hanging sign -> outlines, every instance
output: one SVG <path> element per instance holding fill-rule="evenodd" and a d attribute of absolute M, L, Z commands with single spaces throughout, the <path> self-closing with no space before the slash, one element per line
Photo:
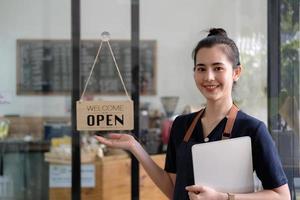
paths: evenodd
<path fill-rule="evenodd" d="M 78 101 L 76 106 L 77 108 L 77 130 L 132 130 L 134 125 L 133 124 L 133 101 Z"/>
<path fill-rule="evenodd" d="M 109 42 L 109 38 L 110 34 L 107 32 L 102 32 L 102 39 L 96 56 L 88 78 L 85 85 L 83 92 L 79 101 L 76 102 L 77 122 L 77 130 L 81 131 L 82 130 L 110 130 L 108 131 L 117 130 L 132 130 L 134 126 L 133 122 L 133 102 L 129 96 L 122 77 L 114 55 L 111 46 Z M 85 93 L 89 80 L 91 76 L 99 55 L 103 42 L 103 41 L 107 43 L 121 82 L 128 100 L 122 101 L 83 101 L 82 99 Z"/>

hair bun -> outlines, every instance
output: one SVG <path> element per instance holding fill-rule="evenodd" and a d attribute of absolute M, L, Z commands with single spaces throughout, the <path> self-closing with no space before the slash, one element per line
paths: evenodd
<path fill-rule="evenodd" d="M 227 34 L 225 30 L 221 28 L 211 28 L 209 31 L 209 33 L 207 37 L 210 36 L 220 36 L 227 37 Z"/>

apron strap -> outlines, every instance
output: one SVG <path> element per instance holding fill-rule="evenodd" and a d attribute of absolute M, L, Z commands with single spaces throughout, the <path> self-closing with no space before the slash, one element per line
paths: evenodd
<path fill-rule="evenodd" d="M 239 111 L 238 107 L 234 104 L 233 104 L 227 116 L 227 120 L 226 125 L 224 131 L 222 135 L 222 140 L 230 138 L 232 129 L 238 112 Z M 194 119 L 193 119 L 192 123 L 185 134 L 184 138 L 184 142 L 188 142 L 188 141 L 190 137 L 191 136 L 196 124 L 199 120 L 200 116 L 201 116 L 205 109 L 201 109 Z"/>
<path fill-rule="evenodd" d="M 239 108 L 234 104 L 233 104 L 228 114 L 227 119 L 226 125 L 222 136 L 222 140 L 225 139 L 227 139 L 231 137 L 231 132 L 233 128 L 234 123 L 238 112 L 239 110 Z"/>
<path fill-rule="evenodd" d="M 200 117 L 204 111 L 205 110 L 203 107 L 203 110 L 202 108 L 193 120 L 192 123 L 186 133 L 184 138 L 184 142 L 188 142 L 189 139 L 194 129 L 194 128 Z"/>

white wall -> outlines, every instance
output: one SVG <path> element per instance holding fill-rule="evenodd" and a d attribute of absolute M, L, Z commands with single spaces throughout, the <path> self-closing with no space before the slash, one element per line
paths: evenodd
<path fill-rule="evenodd" d="M 207 34 L 202 31 L 212 27 L 224 27 L 228 33 L 248 55 L 255 57 L 245 68 L 246 76 L 259 69 L 260 73 L 257 77 L 255 87 L 257 95 L 250 94 L 249 90 L 252 79 L 246 78 L 241 80 L 241 84 L 236 90 L 237 95 L 243 109 L 265 121 L 267 117 L 267 110 L 266 95 L 263 90 L 266 85 L 266 65 L 267 1 L 255 0 L 250 1 L 246 0 L 166 0 L 162 1 L 156 0 L 140 0 L 140 23 L 141 39 L 157 39 L 157 95 L 153 96 L 142 97 L 141 101 L 151 101 L 151 107 L 161 109 L 160 96 L 179 95 L 180 99 L 176 112 L 180 113 L 186 104 L 199 105 L 205 102 L 195 87 L 192 73 L 193 63 L 191 56 L 192 50 L 198 41 Z M 59 96 L 16 96 L 16 39 L 71 39 L 70 1 L 64 0 L 15 0 L 5 1 L 1 0 L 0 5 L 0 22 L 1 26 L 0 35 L 0 114 L 14 114 L 40 116 L 64 116 L 69 114 L 65 111 L 69 103 L 69 97 Z M 81 39 L 98 39 L 103 31 L 109 31 L 114 39 L 130 39 L 130 0 L 90 0 L 81 2 L 82 9 L 81 14 Z M 252 44 L 261 44 L 261 48 L 255 51 Z"/>

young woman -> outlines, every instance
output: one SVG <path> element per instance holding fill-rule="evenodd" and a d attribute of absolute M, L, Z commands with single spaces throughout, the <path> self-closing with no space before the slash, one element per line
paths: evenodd
<path fill-rule="evenodd" d="M 139 143 L 131 135 L 125 134 L 110 134 L 108 138 L 96 136 L 99 141 L 111 147 L 123 148 L 130 151 L 138 159 L 154 182 L 170 199 L 183 200 L 187 199 L 224 200 L 290 200 L 290 195 L 287 180 L 281 165 L 276 149 L 269 133 L 264 123 L 238 110 L 233 103 L 232 94 L 232 89 L 235 82 L 239 79 L 241 72 L 238 49 L 233 41 L 229 38 L 224 30 L 215 28 L 210 30 L 208 36 L 199 42 L 193 52 L 194 60 L 194 77 L 196 85 L 202 94 L 206 99 L 206 108 L 200 112 L 180 116 L 175 119 L 172 126 L 170 136 L 166 157 L 165 169 L 162 169 L 156 165 Z M 258 192 L 246 194 L 232 194 L 219 192 L 209 187 L 194 184 L 191 149 L 192 144 L 221 140 L 227 127 L 227 117 L 232 111 L 236 111 L 236 115 L 230 135 L 232 137 L 250 136 L 252 144 L 253 167 L 262 183 L 264 190 Z M 190 135 L 186 134 L 193 121 L 197 122 L 191 132 L 190 130 Z"/>

